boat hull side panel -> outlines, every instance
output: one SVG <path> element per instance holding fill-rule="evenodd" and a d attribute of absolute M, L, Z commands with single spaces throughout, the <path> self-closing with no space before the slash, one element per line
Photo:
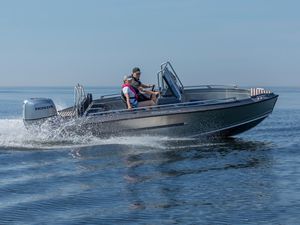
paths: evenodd
<path fill-rule="evenodd" d="M 209 135 L 232 136 L 243 132 L 257 125 L 271 113 L 278 98 L 272 98 L 264 101 L 259 101 L 253 104 L 239 105 L 232 107 L 226 107 L 215 110 L 208 110 L 166 115 L 159 115 L 148 117 L 104 122 L 82 123 L 78 132 L 90 132 L 94 135 L 100 136 L 141 135 L 160 135 L 181 137 Z"/>

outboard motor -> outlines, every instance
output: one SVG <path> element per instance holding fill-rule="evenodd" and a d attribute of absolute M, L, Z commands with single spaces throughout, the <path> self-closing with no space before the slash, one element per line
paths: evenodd
<path fill-rule="evenodd" d="M 45 98 L 30 98 L 29 100 L 25 100 L 23 106 L 23 119 L 26 124 L 29 124 L 49 118 L 57 115 L 57 112 L 56 107 L 54 103 L 51 99 Z"/>

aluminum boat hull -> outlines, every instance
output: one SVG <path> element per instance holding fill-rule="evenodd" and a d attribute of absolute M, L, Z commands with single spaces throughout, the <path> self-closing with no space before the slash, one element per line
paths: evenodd
<path fill-rule="evenodd" d="M 144 111 L 138 112 L 133 111 L 127 114 L 121 115 L 100 115 L 90 116 L 83 118 L 78 118 L 76 122 L 64 126 L 65 133 L 75 132 L 79 134 L 85 134 L 89 133 L 93 135 L 106 137 L 110 136 L 145 135 L 163 135 L 171 137 L 190 137 L 213 136 L 231 136 L 239 134 L 248 130 L 258 124 L 271 114 L 279 95 L 271 94 L 267 96 L 255 99 L 250 98 L 244 100 L 225 103 L 207 105 L 203 105 L 185 108 L 186 107 L 175 107 L 171 109 L 153 110 L 149 109 Z"/>

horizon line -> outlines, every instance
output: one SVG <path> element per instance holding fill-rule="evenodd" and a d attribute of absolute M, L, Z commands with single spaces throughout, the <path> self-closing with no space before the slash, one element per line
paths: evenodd
<path fill-rule="evenodd" d="M 9 85 L 0 85 L 0 88 L 66 88 L 75 87 L 75 85 L 57 85 L 53 86 L 49 85 L 17 85 L 13 86 Z M 300 88 L 300 84 L 299 86 L 291 85 L 245 85 L 227 84 L 221 84 L 227 86 L 247 87 L 260 87 L 264 86 L 265 87 L 284 88 Z M 116 88 L 120 86 L 121 85 L 101 85 L 97 86 L 93 85 L 84 85 L 84 87 L 95 88 Z M 208 85 L 206 86 L 213 85 L 222 85 L 220 84 L 202 84 L 198 86 L 202 86 Z M 185 85 L 188 86 L 194 86 L 192 85 Z"/>

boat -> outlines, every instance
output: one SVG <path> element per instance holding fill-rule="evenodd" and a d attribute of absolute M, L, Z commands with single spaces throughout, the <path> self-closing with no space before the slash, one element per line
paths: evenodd
<path fill-rule="evenodd" d="M 46 123 L 51 125 L 49 129 L 59 130 L 62 134 L 68 134 L 75 133 L 81 135 L 89 134 L 102 137 L 118 136 L 147 135 L 163 135 L 173 137 L 202 137 L 206 136 L 221 137 L 235 136 L 256 126 L 271 114 L 279 96 L 268 90 L 261 88 L 241 88 L 237 86 L 217 85 L 184 86 L 170 62 L 167 62 L 162 64 L 157 75 L 157 85 L 160 95 L 157 100 L 157 105 L 149 107 L 143 107 L 131 109 L 127 109 L 120 93 L 102 96 L 98 99 L 93 99 L 92 94 L 85 92 L 83 86 L 77 84 L 74 89 L 74 105 L 70 107 L 58 111 L 54 103 L 51 99 L 43 98 L 32 98 L 24 101 L 23 108 L 23 120 L 27 128 L 40 127 Z"/>

